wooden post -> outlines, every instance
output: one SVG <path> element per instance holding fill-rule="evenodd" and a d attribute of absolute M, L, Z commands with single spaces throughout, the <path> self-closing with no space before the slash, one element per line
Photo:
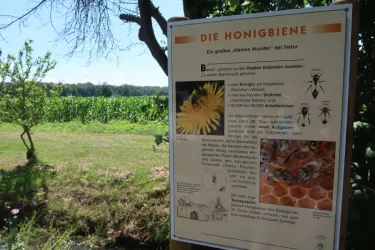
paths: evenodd
<path fill-rule="evenodd" d="M 358 42 L 359 28 L 359 0 L 338 0 L 334 2 L 333 1 L 332 5 L 343 4 L 352 4 L 353 8 L 352 25 L 352 30 L 350 59 L 349 93 L 348 102 L 348 115 L 347 124 L 345 157 L 344 180 L 343 189 L 342 206 L 341 217 L 340 234 L 339 249 L 342 250 L 346 249 L 347 241 L 347 223 L 348 209 L 350 181 L 350 176 L 352 160 L 353 131 L 353 126 L 355 115 L 355 108 L 357 73 Z"/>
<path fill-rule="evenodd" d="M 170 240 L 170 249 L 173 250 L 192 250 L 191 246 L 192 244 L 187 243 L 178 241 Z"/>

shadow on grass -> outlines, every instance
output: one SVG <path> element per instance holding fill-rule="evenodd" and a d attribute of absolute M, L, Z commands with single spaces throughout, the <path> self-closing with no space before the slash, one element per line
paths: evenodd
<path fill-rule="evenodd" d="M 45 204 L 45 198 L 47 194 L 47 180 L 55 175 L 55 172 L 53 167 L 46 165 L 38 165 L 35 163 L 29 163 L 25 165 L 21 165 L 11 169 L 0 169 L 0 218 L 5 218 L 9 216 L 10 210 L 15 208 L 20 210 L 19 217 L 31 217 L 35 211 L 43 211 Z M 3 226 L 4 221 L 0 219 L 0 226 Z"/>
<path fill-rule="evenodd" d="M 52 236 L 58 231 L 64 232 L 74 227 L 74 231 L 70 237 L 71 241 L 87 246 L 93 244 L 105 249 L 168 249 L 169 224 L 168 220 L 169 212 L 169 187 L 164 179 L 149 179 L 140 174 L 129 175 L 126 171 L 114 170 L 112 174 L 97 174 L 97 170 L 93 169 L 89 170 L 66 169 L 56 172 L 53 166 L 35 164 L 28 164 L 5 170 L 0 170 L 0 229 L 5 225 L 3 218 L 10 218 L 12 209 L 19 209 L 17 216 L 20 222 L 36 215 L 37 219 L 33 238 L 36 242 L 30 242 L 34 246 L 39 246 Z"/>

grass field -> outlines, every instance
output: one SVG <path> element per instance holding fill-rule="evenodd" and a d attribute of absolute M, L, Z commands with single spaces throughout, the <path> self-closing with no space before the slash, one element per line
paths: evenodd
<path fill-rule="evenodd" d="M 127 124 L 122 122 L 96 126 L 92 124 L 84 125 L 78 123 L 62 124 L 46 124 L 36 128 L 33 134 L 40 162 L 31 169 L 25 166 L 25 149 L 20 139 L 18 128 L 5 124 L 0 125 L 0 188 L 0 215 L 6 216 L 7 209 L 20 208 L 20 217 L 30 217 L 35 210 L 39 217 L 37 226 L 33 232 L 37 241 L 29 244 L 41 244 L 42 239 L 50 234 L 51 228 L 64 231 L 74 227 L 74 241 L 83 241 L 86 246 L 98 246 L 124 245 L 137 249 L 142 245 L 147 249 L 155 249 L 163 247 L 167 244 L 169 207 L 168 202 L 168 145 L 162 145 L 153 149 L 154 139 L 153 134 L 166 132 L 166 126 L 159 124 Z"/>

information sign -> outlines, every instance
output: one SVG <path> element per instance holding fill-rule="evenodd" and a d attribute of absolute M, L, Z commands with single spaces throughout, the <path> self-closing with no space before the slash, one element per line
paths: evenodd
<path fill-rule="evenodd" d="M 171 239 L 225 248 L 277 250 L 285 249 L 312 250 L 334 249 L 338 247 L 340 228 L 348 104 L 351 34 L 351 4 L 327 7 L 246 15 L 169 23 L 170 149 L 171 181 Z"/>

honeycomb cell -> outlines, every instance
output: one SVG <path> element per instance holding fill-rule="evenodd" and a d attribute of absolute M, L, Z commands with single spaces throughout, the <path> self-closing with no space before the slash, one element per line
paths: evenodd
<path fill-rule="evenodd" d="M 331 211 L 332 209 L 332 201 L 327 199 L 325 199 L 323 200 L 318 202 L 318 208 L 322 210 L 324 210 Z"/>
<path fill-rule="evenodd" d="M 319 185 L 324 189 L 328 191 L 333 189 L 333 178 L 329 176 L 321 176 L 319 180 Z"/>
<path fill-rule="evenodd" d="M 313 188 L 315 185 L 315 180 L 310 176 L 305 183 L 304 182 L 301 186 L 305 188 Z"/>
<path fill-rule="evenodd" d="M 314 200 L 320 200 L 324 199 L 327 195 L 327 192 L 321 188 L 319 187 L 315 187 L 311 189 L 308 192 L 308 196 Z"/>
<path fill-rule="evenodd" d="M 289 196 L 285 196 L 281 198 L 279 204 L 279 205 L 288 206 L 295 206 L 296 202 L 297 201 L 293 198 Z"/>
<path fill-rule="evenodd" d="M 290 195 L 295 198 L 299 199 L 305 196 L 307 191 L 306 190 L 305 188 L 298 186 L 294 186 L 290 188 Z"/>
<path fill-rule="evenodd" d="M 271 204 L 278 204 L 278 200 L 275 196 L 271 195 L 268 195 L 263 197 L 262 196 L 261 201 L 262 203 Z"/>
<path fill-rule="evenodd" d="M 270 186 L 264 185 L 260 187 L 260 194 L 263 195 L 267 195 L 271 193 L 272 192 L 272 188 Z"/>
<path fill-rule="evenodd" d="M 274 187 L 273 192 L 274 195 L 278 197 L 280 197 L 285 196 L 288 192 L 287 188 L 283 186 L 279 185 L 279 186 Z"/>
<path fill-rule="evenodd" d="M 328 192 L 328 198 L 332 200 L 333 195 L 333 191 L 332 190 Z"/>
<path fill-rule="evenodd" d="M 298 203 L 297 203 L 299 207 L 304 208 L 314 208 L 315 206 L 315 205 L 314 201 L 308 198 L 303 198 L 299 200 Z"/>

